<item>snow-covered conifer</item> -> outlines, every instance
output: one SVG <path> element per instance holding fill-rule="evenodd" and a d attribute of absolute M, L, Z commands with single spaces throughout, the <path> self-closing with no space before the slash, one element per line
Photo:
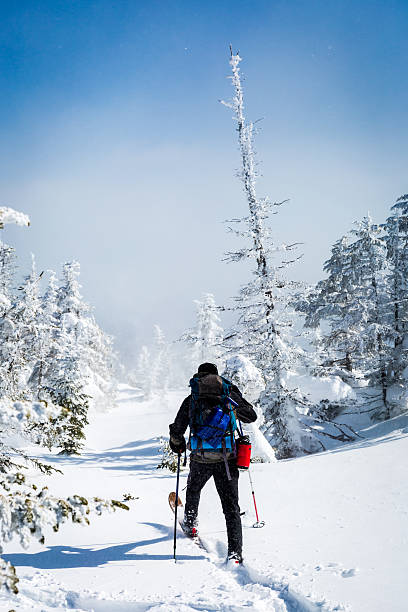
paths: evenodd
<path fill-rule="evenodd" d="M 36 269 L 34 256 L 32 254 L 32 265 L 30 274 L 26 276 L 22 284 L 19 289 L 19 296 L 15 302 L 12 313 L 15 326 L 13 341 L 14 345 L 15 355 L 13 362 L 13 369 L 16 374 L 19 368 L 23 377 L 21 384 L 27 388 L 27 383 L 35 363 L 38 357 L 40 344 L 39 333 L 45 331 L 40 324 L 40 318 L 41 302 L 39 288 L 40 277 L 38 275 Z M 22 366 L 18 366 L 17 355 L 20 362 Z"/>
<path fill-rule="evenodd" d="M 330 331 L 323 336 L 321 344 L 323 350 L 324 360 L 323 366 L 326 370 L 336 374 L 343 373 L 343 377 L 349 378 L 353 376 L 356 364 L 354 359 L 358 344 L 359 328 L 359 317 L 355 317 L 355 311 L 352 307 L 353 293 L 355 286 L 355 280 L 352 257 L 349 247 L 351 240 L 349 236 L 343 236 L 333 245 L 330 259 L 325 262 L 324 269 L 328 276 L 317 284 L 316 288 L 310 293 L 303 307 L 306 317 L 305 326 L 316 327 L 323 320 L 330 322 Z"/>
<path fill-rule="evenodd" d="M 59 320 L 58 327 L 60 331 L 61 338 L 66 334 L 75 341 L 77 348 L 77 358 L 80 364 L 79 369 L 83 374 L 82 386 L 95 407 L 106 407 L 114 404 L 117 390 L 117 384 L 114 372 L 115 354 L 113 350 L 113 341 L 108 335 L 104 333 L 97 323 L 88 304 L 83 300 L 78 279 L 80 271 L 79 263 L 74 261 L 63 265 L 63 282 L 58 291 L 58 298 L 57 302 L 59 314 Z"/>
<path fill-rule="evenodd" d="M 0 229 L 3 229 L 5 224 L 15 224 L 21 226 L 29 226 L 30 222 L 29 217 L 25 214 L 12 208 L 2 206 L 4 207 L 0 207 Z"/>
<path fill-rule="evenodd" d="M 385 238 L 390 269 L 389 279 L 391 310 L 391 322 L 393 334 L 392 343 L 392 355 L 389 370 L 390 381 L 389 400 L 394 405 L 394 409 L 398 410 L 398 406 L 406 406 L 408 401 L 405 390 L 408 377 L 408 195 L 402 195 L 391 208 L 392 213 L 383 226 L 386 233 Z"/>
<path fill-rule="evenodd" d="M 360 370 L 370 386 L 379 387 L 383 406 L 381 410 L 385 418 L 389 418 L 390 414 L 388 391 L 390 381 L 388 374 L 390 355 L 390 340 L 393 335 L 390 302 L 390 266 L 386 254 L 386 245 L 381 227 L 373 223 L 369 215 L 350 232 L 354 239 L 349 248 L 354 279 L 351 308 L 355 325 L 359 331 L 356 344 L 356 359 Z"/>
<path fill-rule="evenodd" d="M 80 394 L 83 375 L 79 372 L 75 339 L 67 333 L 68 325 L 61 325 L 59 332 L 63 337 L 59 347 L 65 346 L 65 352 L 56 350 L 57 344 L 50 341 L 60 320 L 56 303 L 55 281 L 51 279 L 49 288 L 43 303 L 39 296 L 38 278 L 34 263 L 31 271 L 22 284 L 18 298 L 13 297 L 10 286 L 13 273 L 13 250 L 0 242 L 0 525 L 0 556 L 3 549 L 3 544 L 16 537 L 25 548 L 33 537 L 44 543 L 46 527 L 52 527 L 56 532 L 62 523 L 70 519 L 75 523 L 89 524 L 88 515 L 92 512 L 99 514 L 105 509 L 128 508 L 123 504 L 114 500 L 90 499 L 75 495 L 64 499 L 52 496 L 46 487 L 40 489 L 35 485 L 27 482 L 23 472 L 28 467 L 33 467 L 45 474 L 51 473 L 55 468 L 29 456 L 24 449 L 27 442 L 42 442 L 44 437 L 38 432 L 49 432 L 50 423 L 61 423 L 61 407 L 49 401 L 52 393 L 71 417 L 60 433 L 76 440 L 81 437 L 68 428 L 83 430 L 84 414 L 73 403 L 85 403 Z M 13 566 L 0 557 L 0 587 L 16 593 L 18 580 Z M 28 216 L 3 206 L 0 210 L 0 230 L 5 223 L 29 224 Z M 44 378 L 49 383 L 56 383 L 50 389 L 46 401 L 14 401 L 20 397 L 24 398 L 33 393 L 40 399 L 45 388 Z M 57 441 L 48 435 L 46 443 Z M 31 384 L 27 385 L 27 378 L 31 371 Z M 76 448 L 69 447 L 70 452 Z"/>
<path fill-rule="evenodd" d="M 19 394 L 20 382 L 24 366 L 22 357 L 16 349 L 16 344 L 13 340 L 17 337 L 16 324 L 14 318 L 12 290 L 11 286 L 15 270 L 15 256 L 13 248 L 5 244 L 0 239 L 0 398 L 13 395 L 16 400 Z M 4 224 L 13 223 L 20 225 L 30 225 L 28 216 L 9 207 L 0 207 L 0 230 L 4 228 Z"/>
<path fill-rule="evenodd" d="M 146 345 L 143 345 L 137 359 L 137 363 L 135 371 L 130 374 L 130 383 L 134 386 L 143 390 L 145 397 L 148 398 L 151 396 L 152 390 L 151 356 L 149 349 Z"/>
<path fill-rule="evenodd" d="M 197 338 L 196 342 L 197 352 L 197 362 L 217 362 L 221 359 L 222 351 L 221 345 L 223 338 L 223 329 L 220 324 L 220 317 L 219 317 L 216 303 L 213 294 L 208 293 L 203 296 L 203 301 L 196 300 L 197 312 Z"/>
<path fill-rule="evenodd" d="M 386 241 L 381 226 L 373 223 L 368 214 L 361 222 L 355 224 L 355 228 L 334 244 L 331 258 L 325 263 L 324 268 L 328 275 L 301 302 L 298 308 L 306 314 L 305 325 L 311 327 L 320 327 L 318 346 L 320 350 L 320 363 L 316 369 L 321 373 L 338 375 L 344 380 L 351 382 L 359 381 L 379 389 L 378 402 L 372 401 L 372 411 L 376 411 L 377 417 L 381 414 L 386 418 L 390 416 L 389 387 L 390 342 L 393 337 L 391 310 L 390 275 L 390 264 L 386 254 Z"/>
<path fill-rule="evenodd" d="M 89 397 L 85 392 L 86 379 L 83 374 L 81 356 L 81 350 L 69 333 L 62 331 L 61 338 L 65 343 L 65 353 L 59 358 L 54 375 L 50 380 L 49 393 L 54 403 L 61 408 L 61 412 L 54 425 L 58 434 L 58 444 L 63 454 L 78 454 L 82 448 L 85 437 L 84 429 L 88 422 L 87 417 L 89 405 Z"/>
<path fill-rule="evenodd" d="M 115 510 L 117 508 L 129 509 L 123 503 L 114 500 L 90 499 L 77 495 L 72 495 L 64 499 L 53 496 L 46 487 L 40 488 L 27 481 L 23 471 L 29 465 L 46 474 L 53 472 L 55 468 L 30 457 L 20 448 L 10 447 L 7 440 L 12 436 L 13 440 L 32 441 L 32 424 L 44 424 L 58 415 L 59 411 L 54 405 L 41 402 L 12 402 L 2 399 L 0 404 L 0 554 L 2 553 L 3 545 L 14 538 L 18 538 L 22 546 L 27 548 L 32 537 L 44 544 L 47 527 L 52 527 L 54 531 L 58 531 L 60 525 L 69 520 L 78 524 L 89 524 L 89 513 L 101 514 L 105 509 Z M 16 593 L 18 580 L 14 568 L 0 557 L 0 588 L 5 588 Z"/>
<path fill-rule="evenodd" d="M 88 362 L 88 366 L 92 383 L 88 388 L 91 398 L 91 405 L 98 410 L 114 407 L 117 395 L 117 383 L 116 372 L 118 359 L 113 347 L 113 338 L 104 332 L 97 323 L 93 315 L 91 314 L 86 317 L 85 336 L 85 344 Z"/>
<path fill-rule="evenodd" d="M 11 288 L 15 270 L 15 262 L 16 256 L 13 248 L 4 243 L 0 239 L 0 316 L 2 317 L 10 306 L 11 300 Z"/>
<path fill-rule="evenodd" d="M 238 387 L 242 393 L 251 403 L 256 403 L 265 386 L 264 379 L 259 369 L 252 363 L 247 356 L 238 354 L 228 358 L 222 375 Z"/>
<path fill-rule="evenodd" d="M 28 383 L 36 399 L 46 399 L 49 383 L 48 379 L 58 359 L 57 329 L 59 314 L 57 303 L 57 280 L 54 272 L 50 270 L 50 275 L 48 285 L 45 293 L 41 301 L 41 305 L 37 312 L 36 321 L 36 337 L 33 368 Z"/>
<path fill-rule="evenodd" d="M 213 294 L 207 293 L 203 295 L 203 300 L 195 300 L 196 308 L 196 324 L 194 329 L 185 333 L 181 338 L 190 348 L 189 355 L 188 355 L 190 366 L 206 362 L 212 362 L 219 363 L 223 352 L 222 344 L 223 340 L 223 329 L 220 324 L 220 318 L 218 314 L 218 310 Z"/>
<path fill-rule="evenodd" d="M 255 125 L 246 121 L 244 114 L 243 94 L 239 66 L 242 57 L 231 53 L 232 82 L 235 94 L 232 102 L 225 105 L 233 109 L 237 126 L 242 167 L 240 174 L 249 209 L 249 215 L 242 219 L 234 219 L 231 223 L 240 223 L 243 228 L 234 233 L 246 240 L 246 245 L 237 251 L 227 254 L 227 261 L 240 261 L 248 259 L 254 261 L 253 280 L 242 287 L 236 300 L 239 317 L 237 325 L 227 336 L 229 349 L 232 354 L 242 353 L 250 359 L 263 374 L 265 388 L 260 397 L 260 405 L 265 418 L 264 428 L 268 431 L 269 437 L 278 450 L 282 448 L 282 456 L 294 455 L 319 449 L 319 443 L 312 444 L 308 430 L 301 421 L 298 411 L 300 405 L 297 394 L 287 388 L 287 372 L 295 366 L 300 352 L 289 339 L 287 332 L 292 323 L 288 314 L 287 294 L 291 284 L 282 276 L 282 269 L 298 258 L 287 260 L 287 254 L 295 248 L 295 244 L 287 245 L 274 243 L 267 222 L 271 209 L 279 205 L 266 198 L 258 198 L 256 191 L 257 175 L 253 142 Z M 299 433 L 288 438 L 279 423 L 284 423 L 294 432 L 293 418 Z"/>
<path fill-rule="evenodd" d="M 14 348 L 12 341 L 15 326 L 12 317 L 12 303 L 13 299 L 11 287 L 15 269 L 15 254 L 12 248 L 0 241 L 0 397 L 4 396 L 10 389 L 11 381 L 11 370 L 10 365 L 12 361 L 12 355 Z"/>
<path fill-rule="evenodd" d="M 89 312 L 89 307 L 84 301 L 80 291 L 79 277 L 80 273 L 80 265 L 76 260 L 63 265 L 63 275 L 62 284 L 59 289 L 58 294 L 58 304 L 62 317 L 70 314 L 72 322 L 68 324 L 72 327 L 79 321 L 85 313 Z M 65 318 L 69 320 L 69 316 Z"/>
<path fill-rule="evenodd" d="M 153 392 L 163 393 L 168 389 L 169 381 L 169 371 L 168 346 L 165 340 L 164 334 L 160 326 L 156 324 L 154 327 L 154 333 L 151 363 L 151 388 Z"/>

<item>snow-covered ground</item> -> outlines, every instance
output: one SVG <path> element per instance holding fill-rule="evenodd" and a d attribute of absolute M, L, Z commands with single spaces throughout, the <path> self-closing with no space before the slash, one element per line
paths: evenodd
<path fill-rule="evenodd" d="M 81 457 L 51 458 L 65 473 L 48 479 L 51 491 L 66 495 L 72 492 L 122 499 L 122 494 L 129 493 L 139 499 L 128 503 L 131 509 L 93 518 L 90 527 L 64 526 L 58 534 L 50 533 L 45 546 L 34 545 L 27 551 L 12 543 L 7 546 L 5 557 L 16 565 L 20 580 L 18 597 L 0 595 L 0 612 L 13 609 L 17 612 L 68 610 L 106 612 L 215 610 L 236 611 L 248 609 L 287 612 L 351 610 L 355 612 L 402 612 L 408 609 L 406 594 L 408 521 L 408 417 L 402 417 L 367 429 L 361 441 L 329 452 L 295 460 L 253 465 L 252 470 L 260 516 L 267 523 L 263 529 L 253 529 L 254 515 L 247 473 L 241 473 L 240 483 L 244 530 L 244 567 L 232 571 L 225 567 L 226 535 L 219 499 L 211 481 L 204 490 L 200 508 L 200 530 L 206 549 L 202 550 L 180 533 L 177 541 L 178 563 L 172 559 L 172 516 L 167 501 L 168 493 L 175 488 L 175 475 L 157 468 L 160 435 L 166 435 L 182 398 L 182 393 L 171 393 L 165 398 L 141 402 L 134 390 L 122 386 L 119 407 L 111 412 L 91 414 L 86 451 Z M 184 488 L 188 472 L 185 468 L 180 482 Z"/>

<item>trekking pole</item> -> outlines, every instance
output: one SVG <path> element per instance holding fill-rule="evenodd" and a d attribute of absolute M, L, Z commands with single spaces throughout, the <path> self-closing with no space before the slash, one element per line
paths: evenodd
<path fill-rule="evenodd" d="M 265 525 L 265 521 L 259 521 L 259 519 L 256 502 L 254 488 L 250 470 L 248 467 L 248 473 L 250 481 L 251 488 L 253 499 L 255 509 L 256 517 L 257 520 L 253 525 L 254 528 L 261 528 Z"/>
<path fill-rule="evenodd" d="M 174 552 L 174 559 L 176 563 L 176 539 L 177 535 L 176 531 L 177 527 L 177 515 L 178 505 L 179 495 L 178 497 L 179 489 L 179 481 L 180 469 L 181 453 L 178 453 L 177 477 L 176 484 L 176 491 L 175 510 L 174 515 L 175 513 L 174 530 L 174 540 L 173 544 Z"/>

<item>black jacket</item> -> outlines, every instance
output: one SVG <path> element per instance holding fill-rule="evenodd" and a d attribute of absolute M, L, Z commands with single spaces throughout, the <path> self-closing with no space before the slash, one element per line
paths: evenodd
<path fill-rule="evenodd" d="M 189 424 L 189 418 L 191 402 L 191 395 L 190 395 L 184 399 L 173 423 L 169 426 L 171 439 L 176 445 L 182 442 L 184 434 Z M 252 423 L 258 418 L 252 406 L 242 395 L 238 388 L 232 384 L 230 394 L 231 399 L 235 401 L 238 405 L 236 409 L 237 418 L 244 423 Z"/>

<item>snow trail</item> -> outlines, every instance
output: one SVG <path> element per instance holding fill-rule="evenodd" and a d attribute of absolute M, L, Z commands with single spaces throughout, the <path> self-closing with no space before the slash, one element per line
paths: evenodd
<path fill-rule="evenodd" d="M 168 472 L 156 469 L 160 459 L 158 452 L 160 435 L 167 435 L 168 423 L 172 421 L 181 399 L 178 393 L 169 401 L 140 402 L 130 388 L 123 388 L 119 409 L 107 413 L 93 415 L 88 431 L 86 452 L 78 457 L 46 456 L 62 469 L 64 476 L 53 480 L 52 487 L 55 492 L 79 491 L 120 499 L 125 492 L 137 498 L 129 503 L 131 511 L 94 519 L 89 527 L 83 530 L 74 529 L 69 525 L 57 535 L 50 534 L 45 547 L 33 544 L 27 552 L 15 545 L 7 548 L 14 551 L 4 555 L 17 566 L 21 579 L 18 610 L 64 610 L 118 612 L 134 610 L 215 610 L 233 612 L 246 609 L 288 611 L 278 592 L 264 587 L 256 588 L 247 578 L 243 581 L 223 567 L 226 554 L 225 544 L 206 536 L 206 552 L 200 549 L 179 531 L 177 537 L 177 564 L 172 557 L 173 517 L 167 502 L 168 492 L 174 488 L 174 476 Z M 181 489 L 185 486 L 188 469 L 181 476 Z M 219 545 L 224 546 L 221 558 L 215 549 Z M 225 527 L 220 534 L 226 541 Z"/>
<path fill-rule="evenodd" d="M 385 443 L 350 447 L 346 450 L 298 460 L 268 464 L 254 464 L 253 473 L 261 517 L 267 521 L 264 529 L 251 529 L 255 519 L 247 474 L 240 474 L 240 496 L 244 533 L 244 566 L 232 569 L 226 567 L 226 530 L 219 500 L 213 482 L 207 484 L 201 497 L 199 532 L 206 551 L 201 550 L 178 530 L 176 564 L 173 559 L 173 515 L 168 505 L 168 495 L 175 487 L 175 474 L 158 469 L 160 436 L 166 435 L 184 394 L 172 392 L 165 397 L 142 402 L 131 388 L 123 386 L 119 407 L 109 412 L 91 414 L 86 451 L 81 457 L 46 456 L 65 472 L 44 480 L 56 494 L 80 493 L 121 499 L 126 492 L 136 498 L 129 502 L 130 510 L 91 519 L 91 526 L 81 529 L 67 524 L 58 534 L 49 533 L 45 547 L 34 543 L 27 552 L 14 543 L 7 546 L 5 558 L 15 564 L 20 578 L 20 593 L 16 598 L 0 593 L 0 610 L 51 612 L 69 610 L 80 612 L 121 612 L 159 610 L 236 612 L 248 609 L 277 612 L 328 612 L 351 610 L 355 612 L 379 612 L 385 609 L 402 612 L 407 564 L 401 526 L 406 519 L 407 483 L 405 464 L 396 458 L 406 456 L 407 444 L 406 425 L 399 423 L 400 434 L 396 436 L 390 431 Z M 384 464 L 385 456 L 392 467 L 396 486 L 387 492 L 387 505 L 383 497 L 386 479 L 382 483 L 378 466 Z M 377 528 L 384 520 L 397 530 L 381 538 L 382 530 Z M 184 500 L 188 468 L 180 476 L 180 494 Z M 397 555 L 400 561 L 391 574 L 386 571 L 386 564 Z M 384 595 L 377 593 L 372 584 L 384 584 Z M 376 474 L 378 494 L 368 478 Z M 369 533 L 379 540 L 370 549 Z M 382 553 L 375 557 L 376 546 Z"/>

